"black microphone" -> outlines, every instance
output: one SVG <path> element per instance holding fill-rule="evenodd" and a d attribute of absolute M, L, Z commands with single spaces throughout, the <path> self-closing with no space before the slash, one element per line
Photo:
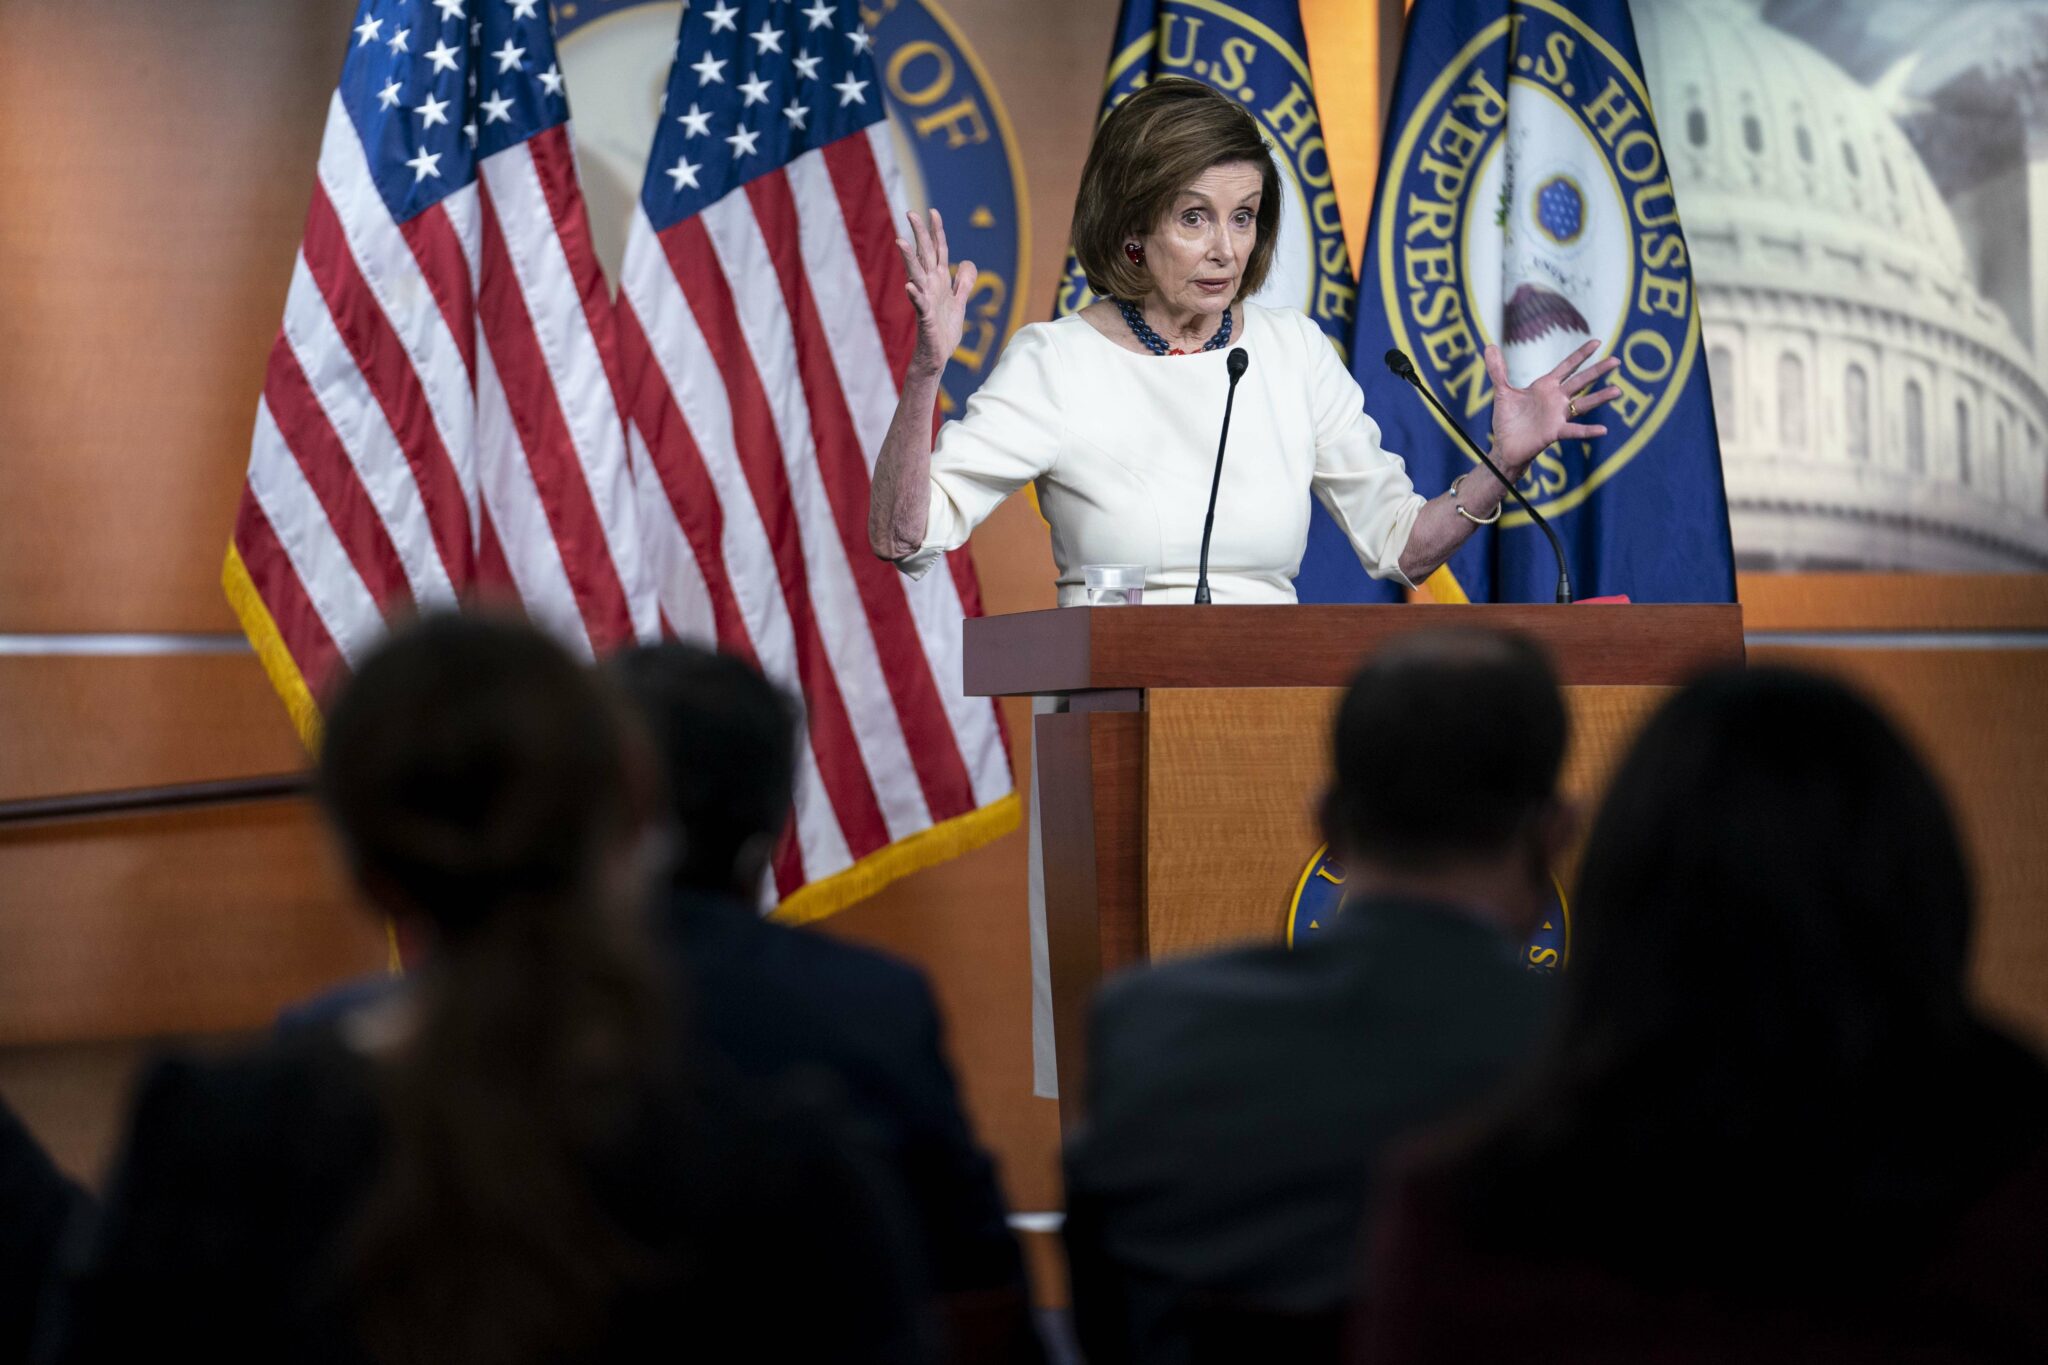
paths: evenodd
<path fill-rule="evenodd" d="M 1248 368 L 1249 356 L 1242 346 L 1229 351 L 1226 363 L 1229 386 L 1201 543 L 1198 576 L 1194 599 L 1195 604 L 1210 604 L 1211 598 L 1208 580 L 1208 559 L 1225 449 L 1236 386 Z"/>
<path fill-rule="evenodd" d="M 1565 553 L 1557 536 L 1547 522 L 1464 429 L 1451 415 L 1422 382 L 1409 357 L 1398 349 L 1389 349 L 1384 361 L 1395 376 L 1412 384 L 1486 469 L 1495 476 L 1548 539 L 1558 564 L 1557 603 L 1568 604 L 1573 600 Z"/>

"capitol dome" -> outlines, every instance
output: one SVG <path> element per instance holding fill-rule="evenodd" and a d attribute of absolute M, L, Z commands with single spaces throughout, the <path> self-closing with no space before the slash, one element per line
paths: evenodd
<path fill-rule="evenodd" d="M 1754 0 L 1635 0 L 1634 13 L 1643 59 L 1693 258 L 1738 560 L 1744 568 L 2029 571 L 2048 569 L 2048 392 L 2039 358 L 1977 288 L 1957 223 L 1912 144 L 1874 94 L 1809 45 L 1765 23 Z"/>

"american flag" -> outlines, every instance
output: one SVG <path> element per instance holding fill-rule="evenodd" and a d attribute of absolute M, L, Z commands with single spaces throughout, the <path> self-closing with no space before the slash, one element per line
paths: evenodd
<path fill-rule="evenodd" d="M 768 674 L 803 693 L 807 719 L 793 830 L 773 868 L 785 920 L 825 914 L 896 875 L 1014 827 L 1018 814 L 1005 742 L 992 702 L 962 696 L 961 618 L 979 611 L 978 586 L 964 554 L 913 584 L 867 549 L 870 460 L 881 446 L 914 342 L 915 324 L 894 242 L 903 205 L 870 38 L 852 0 L 721 0 L 685 5 L 661 118 L 623 263 L 617 318 L 631 401 L 629 437 L 642 496 L 642 532 L 662 613 L 672 629 L 755 659 Z"/>
<path fill-rule="evenodd" d="M 329 111 L 305 231 L 259 403 L 248 471 L 223 580 L 248 634 L 309 744 L 318 732 L 319 702 L 377 640 L 389 614 L 494 593 L 515 594 L 529 614 L 587 656 L 659 632 L 625 443 L 614 315 L 593 250 L 569 138 L 567 101 L 544 0 L 361 0 Z"/>

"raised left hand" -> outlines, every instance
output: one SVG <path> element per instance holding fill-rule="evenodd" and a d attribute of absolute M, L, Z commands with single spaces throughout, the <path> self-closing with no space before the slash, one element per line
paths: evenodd
<path fill-rule="evenodd" d="M 1582 421 L 1589 412 L 1620 395 L 1620 389 L 1610 386 L 1586 393 L 1594 382 L 1609 374 L 1622 363 L 1613 356 L 1580 370 L 1580 366 L 1600 349 L 1601 341 L 1591 340 L 1577 349 L 1555 368 L 1523 388 L 1511 387 L 1499 347 L 1488 344 L 1482 357 L 1494 389 L 1492 437 L 1495 457 L 1511 477 L 1517 478 L 1541 450 L 1559 439 L 1588 439 L 1606 434 L 1606 426 Z"/>

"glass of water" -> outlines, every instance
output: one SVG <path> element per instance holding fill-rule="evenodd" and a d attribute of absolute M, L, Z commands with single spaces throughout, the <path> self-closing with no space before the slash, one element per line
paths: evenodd
<path fill-rule="evenodd" d="M 1142 603 L 1147 566 L 1136 564 L 1085 565 L 1083 569 L 1087 606 L 1138 605 Z"/>

